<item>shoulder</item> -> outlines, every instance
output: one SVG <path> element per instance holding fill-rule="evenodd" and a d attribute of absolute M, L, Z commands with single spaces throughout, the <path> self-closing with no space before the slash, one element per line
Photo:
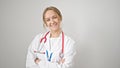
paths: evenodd
<path fill-rule="evenodd" d="M 45 36 L 45 35 L 49 33 L 50 32 L 47 32 L 43 33 L 39 33 L 34 37 L 33 41 L 41 41 L 39 40 Z"/>
<path fill-rule="evenodd" d="M 45 34 L 41 33 L 37 33 L 39 34 L 35 34 L 37 35 L 33 37 L 31 44 L 32 45 L 38 44 L 40 40 L 43 36 Z"/>
<path fill-rule="evenodd" d="M 40 33 L 36 34 L 37 35 L 33 38 L 36 39 L 42 37 L 43 34 L 41 33 Z"/>
<path fill-rule="evenodd" d="M 38 43 L 39 45 L 40 40 L 44 34 L 43 33 L 40 33 L 36 34 L 36 36 L 34 36 L 29 46 L 29 49 L 37 47 Z"/>
<path fill-rule="evenodd" d="M 75 41 L 70 37 L 66 35 L 65 34 L 65 38 L 64 43 L 65 41 L 64 45 L 65 49 L 64 48 L 65 52 L 65 53 L 70 52 L 76 51 L 75 50 Z"/>
<path fill-rule="evenodd" d="M 69 36 L 68 35 L 64 35 L 65 37 L 64 36 L 65 40 L 64 39 L 65 43 L 65 44 L 72 45 L 74 45 L 75 41 Z"/>
<path fill-rule="evenodd" d="M 32 42 L 34 42 L 41 38 L 43 34 L 41 33 L 37 34 L 36 34 L 33 39 Z"/>
<path fill-rule="evenodd" d="M 35 34 L 37 35 L 33 38 L 35 39 L 39 39 L 43 37 L 47 32 L 45 33 L 41 33 Z"/>

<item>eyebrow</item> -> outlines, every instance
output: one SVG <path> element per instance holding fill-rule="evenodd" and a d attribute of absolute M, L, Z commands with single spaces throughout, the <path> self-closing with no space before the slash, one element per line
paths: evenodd
<path fill-rule="evenodd" d="M 48 20 L 50 18 L 45 18 L 45 20 Z"/>
<path fill-rule="evenodd" d="M 57 15 L 53 15 L 52 17 L 57 17 Z M 44 19 L 48 19 L 50 18 L 46 18 Z"/>

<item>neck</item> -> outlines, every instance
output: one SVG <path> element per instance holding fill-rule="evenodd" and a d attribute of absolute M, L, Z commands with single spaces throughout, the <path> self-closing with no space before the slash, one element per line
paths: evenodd
<path fill-rule="evenodd" d="M 62 30 L 60 29 L 56 31 L 50 31 L 50 38 L 54 38 L 59 37 L 60 34 Z"/>

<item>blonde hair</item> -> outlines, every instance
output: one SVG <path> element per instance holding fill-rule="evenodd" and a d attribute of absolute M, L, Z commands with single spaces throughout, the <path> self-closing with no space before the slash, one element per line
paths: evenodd
<path fill-rule="evenodd" d="M 51 7 L 48 7 L 44 10 L 43 15 L 43 20 L 44 24 L 46 24 L 45 19 L 45 14 L 48 10 L 52 10 L 56 13 L 57 13 L 60 18 L 61 22 L 62 20 L 62 15 L 59 9 L 55 8 L 57 7 L 49 6 Z"/>

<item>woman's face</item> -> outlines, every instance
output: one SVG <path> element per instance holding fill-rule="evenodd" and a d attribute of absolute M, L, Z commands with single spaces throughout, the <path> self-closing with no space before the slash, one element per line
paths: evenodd
<path fill-rule="evenodd" d="M 60 24 L 61 20 L 58 14 L 52 10 L 48 10 L 45 14 L 44 18 L 45 16 L 44 20 L 45 19 L 46 26 L 52 31 L 58 31 L 60 28 Z"/>

